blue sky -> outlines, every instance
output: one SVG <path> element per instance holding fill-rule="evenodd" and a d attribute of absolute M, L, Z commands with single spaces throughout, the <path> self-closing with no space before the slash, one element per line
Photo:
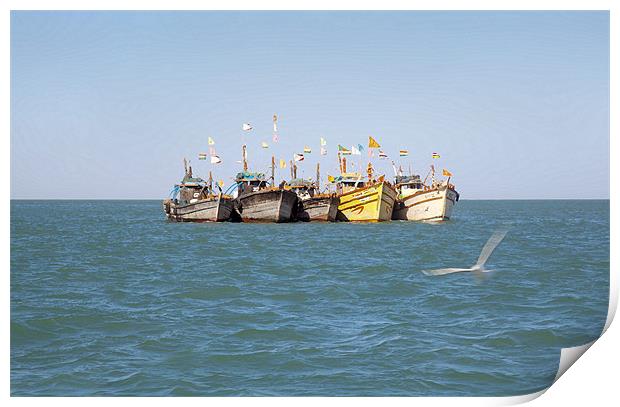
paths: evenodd
<path fill-rule="evenodd" d="M 463 199 L 609 198 L 609 13 L 603 12 L 142 12 L 11 12 L 11 198 L 164 198 L 183 175 L 182 158 L 191 159 L 196 174 L 205 177 L 210 169 L 228 185 L 239 167 L 241 144 L 247 142 L 251 169 L 267 171 L 271 155 L 288 160 L 307 145 L 314 149 L 298 170 L 306 177 L 314 176 L 316 161 L 321 163 L 323 176 L 337 173 L 336 145 L 365 144 L 371 134 L 390 158 L 424 176 L 430 164 L 450 170 Z M 224 162 L 216 166 L 197 159 L 198 152 L 208 152 L 207 137 L 215 139 L 217 152 Z M 279 114 L 280 143 L 271 143 L 271 117 Z M 390 160 L 373 160 L 382 173 L 392 174 Z M 319 137 L 327 139 L 329 156 L 319 157 Z M 250 134 L 240 131 L 244 121 L 255 126 Z M 409 149 L 410 157 L 398 158 L 398 149 Z M 288 177 L 288 169 L 278 171 L 277 178 Z M 262 151 L 260 141 L 267 141 L 271 148 Z M 441 159 L 431 160 L 432 152 L 441 153 Z"/>

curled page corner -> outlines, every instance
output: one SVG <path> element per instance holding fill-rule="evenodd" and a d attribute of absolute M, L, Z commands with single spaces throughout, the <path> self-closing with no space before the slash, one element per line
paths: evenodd
<path fill-rule="evenodd" d="M 557 372 L 553 382 L 554 384 L 581 356 L 597 341 L 595 340 L 585 344 L 574 347 L 566 348 L 562 348 L 561 351 L 559 364 Z"/>

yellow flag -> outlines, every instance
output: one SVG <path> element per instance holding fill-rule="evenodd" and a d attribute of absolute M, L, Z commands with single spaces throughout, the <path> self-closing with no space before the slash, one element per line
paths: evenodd
<path fill-rule="evenodd" d="M 328 176 L 328 180 L 331 184 L 332 183 L 336 180 L 335 179 L 333 176 L 329 175 Z"/>
<path fill-rule="evenodd" d="M 369 136 L 369 140 L 368 147 L 371 148 L 380 148 L 380 146 L 379 144 L 373 137 Z"/>
<path fill-rule="evenodd" d="M 218 183 L 219 186 L 222 187 L 224 186 L 224 182 L 223 180 L 219 180 Z"/>
<path fill-rule="evenodd" d="M 451 177 L 452 175 L 452 173 L 445 169 L 444 168 L 442 172 L 444 176 Z"/>
<path fill-rule="evenodd" d="M 208 137 L 208 145 L 215 145 L 215 143 L 213 139 L 211 138 L 213 137 Z"/>
<path fill-rule="evenodd" d="M 279 167 L 282 168 L 286 168 L 286 161 L 282 159 L 280 159 L 279 163 Z"/>
<path fill-rule="evenodd" d="M 263 141 L 261 144 L 261 147 L 265 149 L 269 147 L 267 142 Z"/>

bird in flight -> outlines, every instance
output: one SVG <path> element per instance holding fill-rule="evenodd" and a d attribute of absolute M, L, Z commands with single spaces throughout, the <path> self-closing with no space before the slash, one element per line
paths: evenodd
<path fill-rule="evenodd" d="M 433 276 L 449 274 L 461 272 L 476 272 L 478 273 L 487 271 L 484 267 L 486 262 L 496 247 L 498 246 L 505 236 L 507 232 L 505 229 L 501 231 L 496 231 L 488 240 L 484 246 L 476 263 L 470 268 L 446 268 L 431 270 L 423 270 L 422 272 L 426 275 L 431 275 Z"/>

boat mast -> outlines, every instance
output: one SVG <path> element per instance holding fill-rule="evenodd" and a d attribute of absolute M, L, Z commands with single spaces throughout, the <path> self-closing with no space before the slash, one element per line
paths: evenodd
<path fill-rule="evenodd" d="M 294 169 L 293 160 L 290 160 L 290 172 L 291 180 L 294 179 Z"/>
<path fill-rule="evenodd" d="M 247 172 L 248 169 L 247 160 L 246 146 L 245 143 L 242 147 L 242 151 L 243 167 L 243 171 L 246 172 Z"/>
<path fill-rule="evenodd" d="M 209 193 L 213 194 L 213 189 L 212 184 L 213 182 L 212 173 L 213 172 L 209 171 L 209 178 L 208 183 Z"/>
<path fill-rule="evenodd" d="M 316 174 L 316 186 L 318 190 L 320 187 L 320 163 L 317 163 Z"/>
<path fill-rule="evenodd" d="M 272 155 L 271 164 L 271 174 L 272 186 L 276 185 L 275 184 L 275 156 Z"/>

